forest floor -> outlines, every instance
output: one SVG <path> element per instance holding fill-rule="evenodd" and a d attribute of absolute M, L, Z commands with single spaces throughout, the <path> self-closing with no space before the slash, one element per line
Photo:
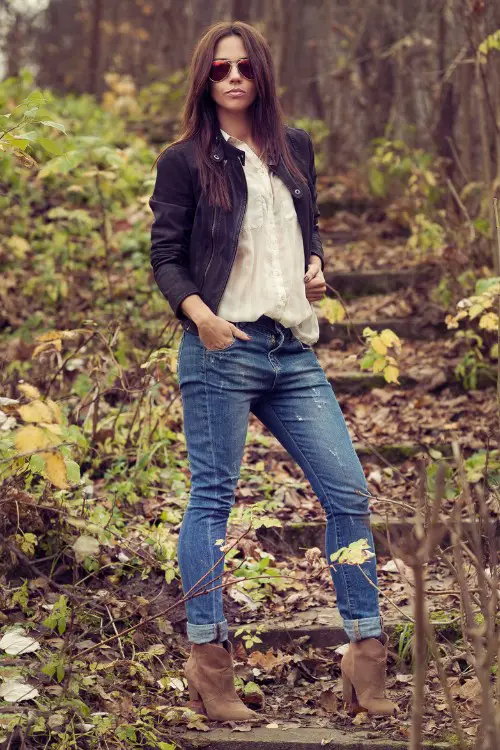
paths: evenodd
<path fill-rule="evenodd" d="M 401 385 L 387 384 L 374 377 L 359 380 L 359 341 L 351 328 L 341 335 L 324 320 L 320 324 L 329 335 L 314 348 L 336 394 L 368 481 L 377 540 L 382 611 L 390 640 L 387 687 L 389 697 L 400 705 L 398 718 L 350 717 L 342 702 L 340 661 L 346 641 L 336 609 L 336 599 L 328 570 L 311 568 L 304 552 L 314 546 L 324 555 L 324 512 L 301 471 L 274 437 L 252 416 L 228 539 L 241 537 L 236 549 L 256 574 L 270 569 L 283 575 L 257 585 L 258 591 L 233 584 L 224 590 L 224 605 L 235 650 L 235 669 L 244 700 L 262 715 L 262 724 L 269 734 L 255 735 L 247 725 L 232 725 L 223 735 L 212 732 L 218 725 L 175 711 L 188 701 L 182 666 L 189 653 L 184 607 L 177 604 L 182 594 L 178 576 L 168 584 L 152 553 L 154 542 L 143 537 L 145 526 L 153 535 L 163 523 L 175 541 L 187 495 L 189 472 L 182 432 L 182 410 L 177 386 L 168 385 L 162 394 L 169 402 L 168 423 L 177 484 L 127 503 L 111 497 L 109 474 L 94 477 L 91 496 L 110 512 L 120 506 L 122 535 L 107 550 L 109 566 L 136 557 L 143 567 L 140 573 L 91 574 L 84 587 L 71 566 L 21 558 L 8 581 L 12 590 L 22 586 L 28 572 L 33 611 L 5 608 L 0 621 L 24 624 L 36 610 L 52 609 L 66 586 L 85 595 L 81 605 L 98 620 L 73 620 L 70 640 L 55 632 L 43 643 L 54 650 L 72 648 L 75 673 L 82 669 L 79 653 L 91 648 L 91 676 L 80 683 L 94 712 L 104 712 L 123 724 L 137 720 L 139 710 L 164 719 L 164 737 L 181 748 L 314 747 L 405 747 L 410 733 L 413 677 L 411 654 L 413 585 L 409 570 L 391 555 L 384 538 L 388 530 L 395 539 L 414 519 L 421 472 L 432 487 L 434 461 L 451 455 L 452 441 L 461 446 L 471 482 L 482 477 L 486 447 L 491 450 L 490 467 L 498 482 L 499 462 L 494 381 L 485 382 L 477 390 L 465 390 L 453 374 L 464 353 L 452 336 L 442 331 L 444 312 L 436 301 L 434 281 L 397 282 L 391 291 L 365 294 L 374 277 L 358 277 L 379 270 L 385 276 L 423 263 L 407 252 L 404 239 L 391 222 L 373 221 L 342 210 L 331 219 L 321 219 L 328 274 L 344 274 L 343 283 L 358 290 L 345 296 L 349 319 L 371 325 L 382 319 L 400 319 L 402 324 Z M 477 678 L 468 671 L 461 638 L 459 603 L 455 580 L 439 555 L 425 569 L 431 613 L 446 666 L 451 693 L 459 708 L 464 734 L 473 740 L 480 715 L 480 692 Z M 430 743 L 442 740 L 455 747 L 454 728 L 433 660 L 427 672 L 424 735 Z M 260 506 L 282 526 L 246 531 L 245 510 Z M 455 474 L 450 467 L 444 505 L 450 510 L 458 494 Z M 47 676 L 44 691 L 56 699 L 65 691 Z M 7 522 L 19 523 L 17 502 L 5 504 Z M 445 251 L 424 260 L 439 273 Z M 19 339 L 6 349 L 16 357 L 24 345 Z M 53 517 L 40 504 L 36 512 L 45 520 Z M 0 668 L 9 670 L 17 660 L 0 660 Z M 126 660 L 124 648 L 132 646 L 136 658 Z M 115 634 L 134 624 L 124 641 Z M 228 581 L 235 581 L 232 560 L 227 573 Z M 426 322 L 424 327 L 410 325 L 415 318 Z M 106 433 L 96 433 L 104 446 Z"/>
<path fill-rule="evenodd" d="M 343 708 L 339 666 L 345 637 L 334 617 L 336 601 L 328 570 L 312 580 L 304 552 L 315 544 L 324 550 L 324 513 L 298 467 L 257 419 L 252 416 L 237 498 L 239 507 L 249 507 L 261 498 L 263 473 L 274 484 L 275 514 L 284 526 L 250 534 L 239 545 L 255 557 L 255 544 L 271 555 L 272 565 L 293 576 L 297 584 L 284 591 L 277 590 L 258 603 L 233 586 L 224 592 L 225 611 L 233 633 L 240 625 L 262 627 L 263 644 L 254 644 L 247 650 L 239 639 L 235 649 L 241 660 L 236 671 L 246 680 L 256 679 L 264 695 L 251 696 L 248 703 L 264 713 L 274 731 L 273 740 L 293 742 L 294 732 L 307 728 L 353 730 L 368 729 L 375 733 L 360 739 L 360 747 L 371 747 L 375 739 L 407 740 L 409 734 L 413 677 L 410 660 L 412 577 L 399 560 L 395 562 L 386 548 L 379 551 L 379 579 L 382 611 L 391 639 L 387 687 L 389 695 L 402 708 L 398 718 L 371 719 L 364 713 L 352 719 Z M 359 342 L 335 339 L 314 349 L 336 393 L 374 498 L 370 506 L 375 518 L 406 522 L 414 516 L 418 491 L 419 461 L 427 466 L 455 440 L 467 458 L 488 447 L 499 448 L 498 436 L 492 426 L 496 418 L 494 382 L 479 390 L 465 391 L 453 374 L 462 354 L 452 336 L 436 336 L 432 341 L 404 338 L 400 361 L 401 372 L 413 378 L 412 387 L 381 385 L 355 392 L 342 381 L 336 392 L 336 377 L 358 370 Z M 438 558 L 427 566 L 426 577 L 433 618 L 448 665 L 452 695 L 459 706 L 466 736 L 473 737 L 479 716 L 479 694 L 477 678 L 464 678 L 462 649 L 456 645 L 460 634 L 457 589 L 447 566 Z M 354 215 L 343 212 L 338 218 L 323 223 L 323 232 L 342 239 L 325 243 L 328 268 L 336 272 L 390 270 L 412 265 L 400 239 L 384 240 L 379 235 L 392 229 L 360 223 Z M 351 319 L 370 322 L 386 317 L 407 319 L 430 311 L 435 320 L 438 307 L 430 298 L 431 286 L 405 287 L 391 293 L 355 296 L 346 303 Z M 427 678 L 424 733 L 429 742 L 439 738 L 454 744 L 453 728 L 435 666 L 431 661 Z M 362 452 L 370 446 L 381 451 L 383 447 L 416 447 L 415 455 L 396 461 Z M 228 539 L 235 538 L 245 530 L 243 524 L 232 523 Z M 369 236 L 371 241 L 347 241 L 355 226 L 358 237 Z M 451 508 L 457 493 L 451 489 L 444 502 Z M 335 748 L 350 740 L 331 738 Z M 231 733 L 217 735 L 218 741 L 227 740 Z M 248 727 L 232 727 L 236 735 Z M 429 262 L 439 265 L 442 259 L 436 256 Z M 177 626 L 182 626 L 184 616 L 180 612 Z"/>

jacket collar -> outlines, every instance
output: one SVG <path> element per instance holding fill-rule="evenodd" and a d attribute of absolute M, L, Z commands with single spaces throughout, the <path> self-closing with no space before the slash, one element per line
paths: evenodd
<path fill-rule="evenodd" d="M 214 161 L 221 163 L 225 159 L 240 159 L 244 166 L 245 160 L 245 152 L 228 141 L 222 134 L 220 127 L 218 127 L 212 144 L 211 157 Z M 268 162 L 270 166 L 276 166 L 279 161 L 275 159 Z"/>
<path fill-rule="evenodd" d="M 231 143 L 222 135 L 220 127 L 218 127 L 212 144 L 211 153 L 211 159 L 217 163 L 221 164 L 228 159 L 235 160 L 239 158 L 243 166 L 245 163 L 245 152 Z M 279 159 L 273 159 L 269 161 L 269 165 L 274 173 L 278 175 L 292 192 L 296 199 L 302 197 L 303 193 L 303 188 L 296 184 L 286 166 L 280 154 Z"/>

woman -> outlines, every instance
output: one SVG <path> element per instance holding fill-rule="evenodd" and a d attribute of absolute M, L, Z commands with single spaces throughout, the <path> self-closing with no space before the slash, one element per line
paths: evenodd
<path fill-rule="evenodd" d="M 325 294 L 323 250 L 318 232 L 314 156 L 311 139 L 304 130 L 285 126 L 276 91 L 273 63 L 268 45 L 258 30 L 243 22 L 221 22 L 210 27 L 199 42 L 193 56 L 184 111 L 182 136 L 159 155 L 156 182 L 150 203 L 153 213 L 151 259 L 155 280 L 185 330 L 179 348 L 178 371 L 191 476 L 191 492 L 178 539 L 178 558 L 184 592 L 214 589 L 187 601 L 187 634 L 192 649 L 185 667 L 192 707 L 212 719 L 242 721 L 257 717 L 236 695 L 233 682 L 232 648 L 222 607 L 221 577 L 225 566 L 215 542 L 224 538 L 239 476 L 250 411 L 258 417 L 279 440 L 304 471 L 326 512 L 326 555 L 363 537 L 373 546 L 369 517 L 367 484 L 337 400 L 311 346 L 319 339 L 318 321 L 311 303 Z M 397 707 L 383 696 L 388 639 L 381 630 L 374 557 L 360 569 L 347 565 L 330 568 L 350 648 L 342 660 L 345 700 L 354 708 L 357 704 L 374 714 L 392 714 Z"/>

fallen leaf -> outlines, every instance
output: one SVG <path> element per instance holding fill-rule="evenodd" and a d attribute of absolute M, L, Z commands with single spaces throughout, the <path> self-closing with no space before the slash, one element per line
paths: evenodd
<path fill-rule="evenodd" d="M 0 687 L 0 696 L 7 702 L 18 702 L 24 700 L 29 700 L 33 699 L 39 695 L 39 691 L 32 686 L 24 682 L 18 681 L 14 679 L 6 679 Z"/>
<path fill-rule="evenodd" d="M 349 643 L 345 643 L 347 644 L 342 644 L 342 645 L 335 649 L 335 653 L 341 656 L 343 656 L 348 651 L 349 647 Z"/>
<path fill-rule="evenodd" d="M 319 698 L 319 703 L 327 712 L 335 713 L 339 710 L 340 704 L 339 698 L 334 694 L 332 690 L 329 689 L 322 692 Z"/>
<path fill-rule="evenodd" d="M 21 627 L 17 626 L 7 631 L 0 640 L 0 646 L 7 654 L 14 655 L 18 655 L 35 651 L 40 648 L 40 644 L 33 638 L 25 635 L 25 631 Z"/>
<path fill-rule="evenodd" d="M 370 718 L 367 712 L 360 712 L 353 718 L 352 722 L 355 726 L 359 726 L 370 722 Z"/>
<path fill-rule="evenodd" d="M 83 562 L 87 556 L 94 557 L 99 553 L 99 542 L 93 537 L 86 535 L 81 535 L 73 545 L 73 548 L 77 562 Z"/>

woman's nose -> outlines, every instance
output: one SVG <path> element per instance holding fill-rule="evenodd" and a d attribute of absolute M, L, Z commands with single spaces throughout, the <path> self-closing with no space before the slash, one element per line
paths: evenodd
<path fill-rule="evenodd" d="M 233 64 L 232 67 L 231 72 L 229 77 L 231 81 L 241 81 L 241 77 L 238 68 L 236 64 Z"/>

